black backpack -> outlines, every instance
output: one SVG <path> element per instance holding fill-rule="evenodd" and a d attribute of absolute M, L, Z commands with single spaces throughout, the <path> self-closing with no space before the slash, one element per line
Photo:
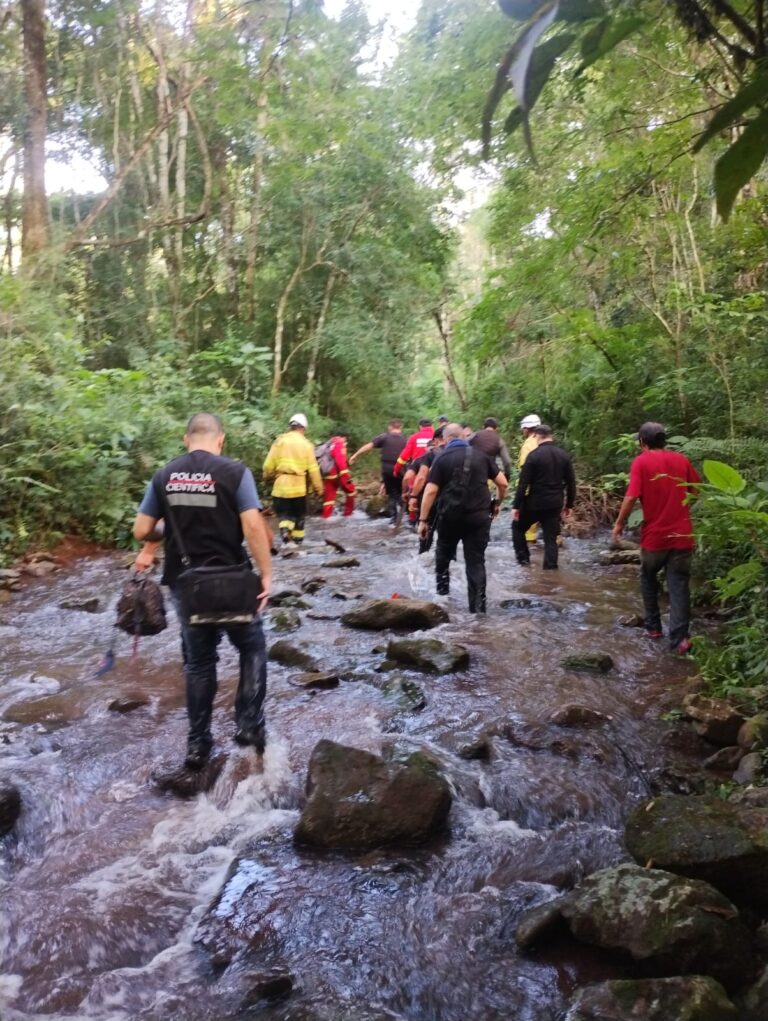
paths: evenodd
<path fill-rule="evenodd" d="M 448 483 L 441 491 L 439 495 L 437 512 L 439 517 L 444 520 L 456 520 L 462 516 L 466 499 L 473 451 L 471 446 L 466 446 L 464 458 L 460 467 L 455 468 Z"/>
<path fill-rule="evenodd" d="M 146 636 L 158 634 L 166 628 L 166 614 L 163 595 L 159 585 L 149 577 L 139 574 L 130 578 L 124 585 L 117 606 L 117 617 L 115 626 L 131 635 Z"/>

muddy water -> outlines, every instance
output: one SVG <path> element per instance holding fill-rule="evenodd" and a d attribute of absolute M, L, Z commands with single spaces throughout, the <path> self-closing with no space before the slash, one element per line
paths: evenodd
<path fill-rule="evenodd" d="M 658 720 L 658 702 L 670 697 L 691 669 L 645 641 L 641 632 L 616 626 L 616 616 L 637 610 L 637 580 L 631 568 L 596 568 L 591 544 L 569 540 L 558 573 L 515 566 L 506 523 L 495 525 L 490 548 L 489 616 L 473 620 L 465 610 L 463 564 L 456 568 L 447 624 L 433 634 L 468 646 L 473 663 L 466 673 L 440 678 L 413 676 L 425 691 L 428 706 L 419 713 L 400 713 L 374 684 L 377 635 L 346 630 L 336 620 L 305 620 L 296 637 L 312 644 L 323 666 L 343 667 L 348 678 L 336 689 L 311 695 L 289 684 L 291 669 L 271 665 L 268 702 L 269 746 L 262 766 L 231 743 L 236 658 L 223 646 L 213 732 L 229 757 L 213 791 L 186 802 L 153 791 L 151 771 L 179 762 L 186 740 L 177 628 L 141 642 L 135 660 L 127 637 L 116 640 L 117 665 L 99 680 L 93 672 L 112 636 L 112 608 L 123 574 L 116 555 L 93 559 L 29 587 L 0 612 L 0 771 L 20 787 L 26 808 L 14 834 L 0 842 L 0 1004 L 4 1021 L 26 1018 L 174 1021 L 234 1018 L 258 975 L 273 967 L 291 972 L 294 992 L 282 1002 L 257 1006 L 258 1016 L 273 1021 L 332 1021 L 397 1018 L 413 1021 L 550 1021 L 562 1012 L 576 983 L 615 974 L 612 963 L 569 944 L 534 958 L 517 953 L 512 936 L 520 913 L 595 869 L 622 860 L 621 822 L 636 800 L 668 784 L 671 725 Z M 321 856 L 294 849 L 291 840 L 311 749 L 321 736 L 379 753 L 385 747 L 426 750 L 442 763 L 455 792 L 448 839 L 427 850 Z M 321 573 L 329 584 L 310 598 L 313 612 L 337 616 L 346 605 L 333 590 L 352 596 L 431 595 L 431 554 L 417 559 L 412 535 L 389 536 L 385 525 L 358 518 L 309 526 L 314 539 L 332 535 L 361 559 L 362 567 L 343 570 L 322 567 L 333 553 L 316 541 L 301 557 L 278 564 L 277 589 Z M 608 724 L 587 730 L 551 727 L 551 712 L 574 700 L 610 715 Z M 207 912 L 224 887 L 214 918 L 234 935 L 226 956 L 216 961 L 198 943 Z M 558 665 L 563 654 L 607 650 L 617 667 L 605 676 L 567 673 Z M 459 745 L 489 729 L 496 730 L 489 762 L 467 761 L 457 755 Z M 60 599 L 85 592 L 102 595 L 103 613 L 57 610 Z M 149 704 L 125 716 L 107 710 L 110 699 L 137 693 Z M 501 610 L 499 602 L 514 597 L 532 597 L 534 609 Z"/>

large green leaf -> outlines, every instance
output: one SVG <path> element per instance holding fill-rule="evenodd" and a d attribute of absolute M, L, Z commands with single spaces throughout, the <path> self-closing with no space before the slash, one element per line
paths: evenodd
<path fill-rule="evenodd" d="M 768 96 L 768 70 L 761 69 L 752 79 L 715 113 L 704 132 L 700 135 L 693 147 L 693 152 L 698 152 L 712 137 L 729 127 L 747 111 L 753 107 L 761 104 Z"/>
<path fill-rule="evenodd" d="M 526 110 L 532 109 L 548 79 L 556 60 L 570 47 L 576 36 L 572 33 L 562 33 L 548 40 L 536 48 L 531 60 L 530 67 L 526 82 Z M 523 107 L 517 106 L 505 121 L 504 127 L 507 132 L 511 132 L 517 129 L 523 121 Z"/>
<path fill-rule="evenodd" d="M 748 124 L 736 142 L 728 148 L 715 164 L 714 181 L 718 212 L 723 219 L 727 221 L 739 192 L 758 170 L 768 153 L 768 110 L 764 110 Z"/>
<path fill-rule="evenodd" d="M 739 472 L 729 465 L 719 461 L 705 459 L 703 463 L 703 472 L 708 482 L 715 488 L 729 495 L 737 495 L 745 488 L 746 482 Z"/>
<path fill-rule="evenodd" d="M 581 49 L 583 61 L 576 73 L 579 75 L 587 68 L 606 55 L 631 34 L 645 24 L 645 19 L 635 16 L 616 19 L 609 17 L 602 20 L 583 36 Z"/>
<path fill-rule="evenodd" d="M 761 562 L 753 560 L 735 566 L 724 577 L 716 579 L 715 583 L 722 601 L 737 597 L 747 590 L 765 579 L 765 567 Z"/>

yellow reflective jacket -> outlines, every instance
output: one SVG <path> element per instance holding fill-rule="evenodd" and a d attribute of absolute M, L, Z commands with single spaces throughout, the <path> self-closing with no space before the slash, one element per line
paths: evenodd
<path fill-rule="evenodd" d="M 522 468 L 529 454 L 538 447 L 538 438 L 536 434 L 532 434 L 525 439 L 521 446 L 518 461 L 518 467 Z"/>
<path fill-rule="evenodd" d="M 307 475 L 315 492 L 322 494 L 322 481 L 319 468 L 314 453 L 314 445 L 298 430 L 291 430 L 277 437 L 272 446 L 262 467 L 265 479 L 275 479 L 272 491 L 272 497 L 291 498 L 305 496 L 307 492 Z"/>

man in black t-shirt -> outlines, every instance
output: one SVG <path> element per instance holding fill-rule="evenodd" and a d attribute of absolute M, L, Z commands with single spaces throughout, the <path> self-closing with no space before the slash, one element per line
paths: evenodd
<path fill-rule="evenodd" d="M 530 554 L 525 533 L 535 521 L 541 524 L 544 540 L 543 570 L 558 569 L 558 550 L 557 539 L 560 533 L 561 516 L 570 514 L 574 504 L 576 492 L 575 474 L 570 455 L 553 443 L 552 428 L 542 424 L 532 429 L 538 440 L 538 445 L 527 457 L 522 467 L 513 504 L 512 539 L 518 563 L 522 566 L 530 565 Z"/>
<path fill-rule="evenodd" d="M 246 542 L 261 576 L 262 592 L 254 612 L 266 606 L 271 584 L 270 542 L 252 472 L 241 463 L 221 455 L 225 435 L 218 417 L 203 413 L 191 417 L 183 440 L 188 452 L 176 458 L 155 473 L 147 488 L 134 523 L 134 537 L 153 547 L 164 535 L 166 548 L 162 583 L 169 585 L 176 606 L 175 585 L 184 568 L 182 556 L 188 557 L 194 567 L 212 563 L 232 566 L 249 562 L 242 543 Z M 223 631 L 240 653 L 240 677 L 235 700 L 236 742 L 263 752 L 265 744 L 263 706 L 266 689 L 266 648 L 261 624 L 258 616 L 251 622 L 225 626 L 194 624 L 180 617 L 189 727 L 185 764 L 190 770 L 204 767 L 213 744 L 210 726 L 217 685 L 216 667 L 218 641 Z M 177 530 L 183 538 L 180 547 Z"/>
<path fill-rule="evenodd" d="M 349 459 L 350 466 L 360 456 L 375 448 L 381 450 L 381 477 L 387 497 L 387 513 L 394 524 L 398 508 L 401 497 L 401 479 L 394 477 L 394 468 L 398 458 L 406 444 L 406 439 L 402 431 L 402 422 L 398 419 L 393 419 L 389 422 L 386 433 L 380 434 L 357 450 Z"/>
<path fill-rule="evenodd" d="M 437 594 L 448 594 L 450 583 L 450 562 L 454 558 L 459 541 L 463 546 L 467 583 L 469 611 L 473 613 L 486 613 L 486 576 L 484 556 L 489 538 L 491 519 L 495 517 L 508 488 L 507 479 L 486 454 L 470 446 L 461 436 L 462 426 L 453 422 L 444 428 L 445 447 L 430 469 L 419 516 L 419 536 L 426 539 L 429 525 L 428 521 L 433 505 L 437 502 L 437 536 L 435 562 Z M 493 481 L 498 490 L 498 502 L 493 508 L 488 481 Z"/>

